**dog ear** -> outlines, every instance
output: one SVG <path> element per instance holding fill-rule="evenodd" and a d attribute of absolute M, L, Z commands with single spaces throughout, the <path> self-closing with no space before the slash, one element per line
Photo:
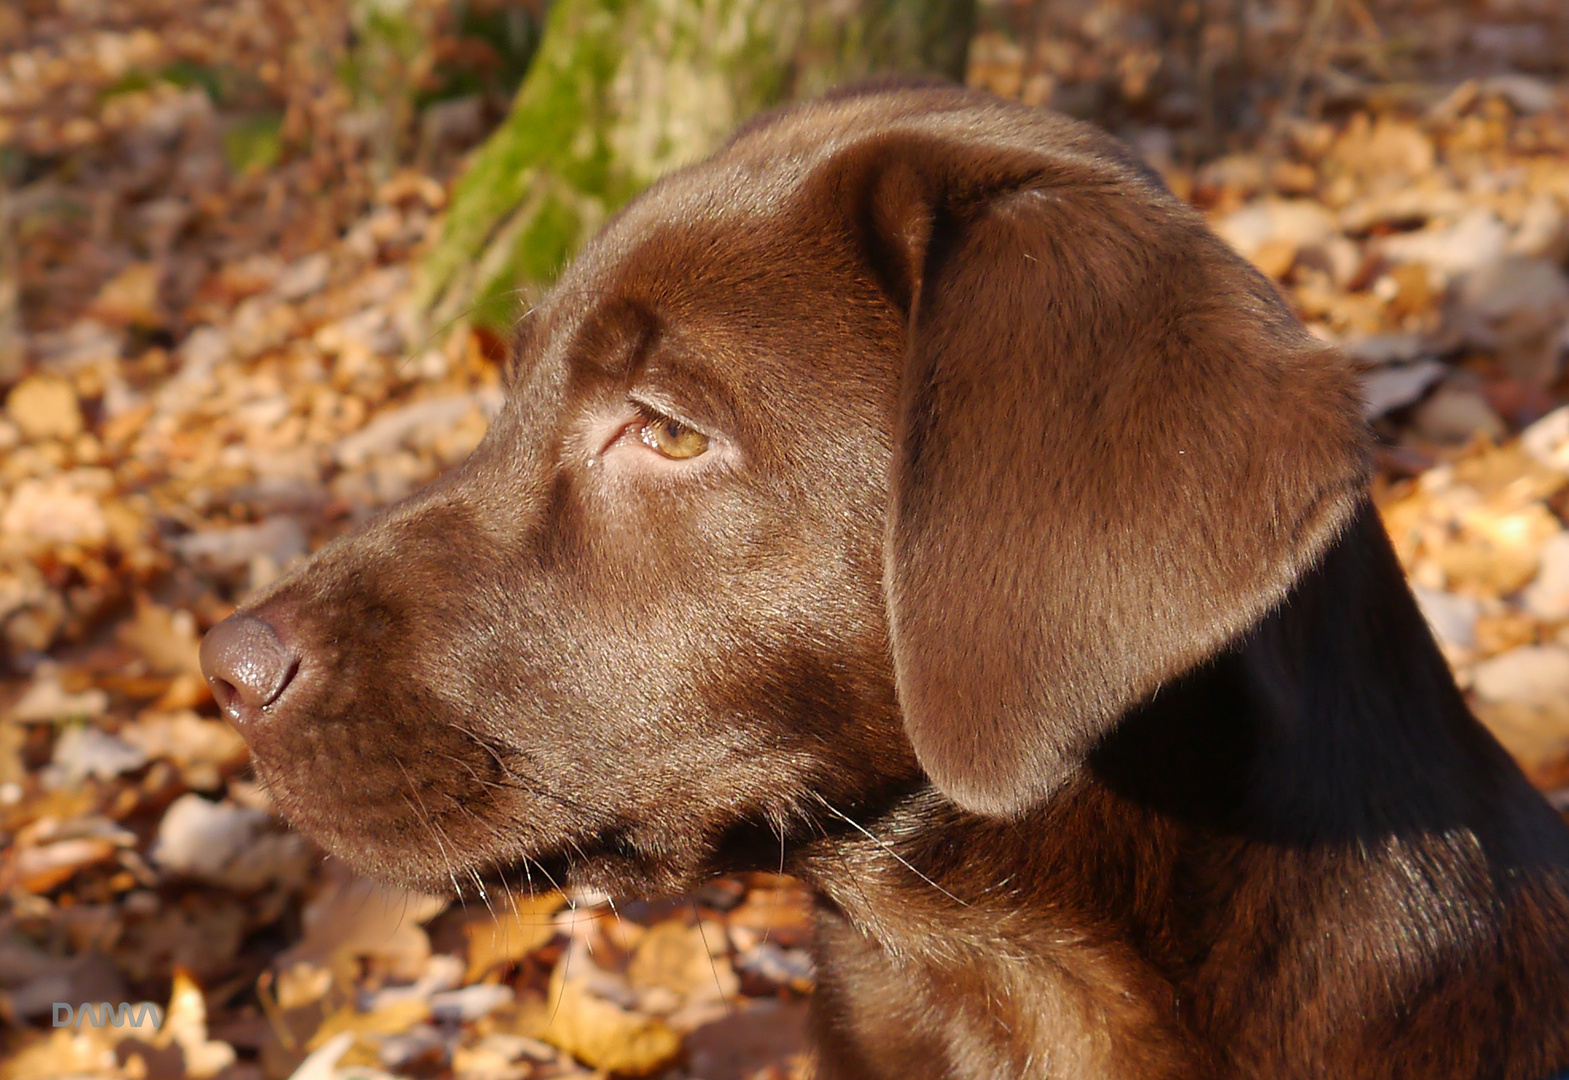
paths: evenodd
<path fill-rule="evenodd" d="M 884 547 L 885 585 L 899 701 L 917 757 L 935 784 L 966 810 L 1011 817 L 1042 801 L 1071 773 L 1126 710 L 1226 645 L 1273 607 L 1350 520 L 1367 480 L 1366 435 L 1353 373 L 1338 355 L 1308 335 L 1266 281 L 1113 141 L 1057 119 L 1070 151 L 1053 156 L 1014 145 L 1000 149 L 961 137 L 886 139 L 846 165 L 856 227 L 879 281 L 908 318 Z"/>

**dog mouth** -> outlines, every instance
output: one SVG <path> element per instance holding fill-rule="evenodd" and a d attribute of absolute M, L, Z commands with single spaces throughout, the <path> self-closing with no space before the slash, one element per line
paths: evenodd
<path fill-rule="evenodd" d="M 623 836 L 611 835 L 621 830 L 604 830 L 600 836 L 586 835 L 525 853 L 519 849 L 482 859 L 445 866 L 423 865 L 389 873 L 386 866 L 361 866 L 367 873 L 422 892 L 448 895 L 460 900 L 508 894 L 533 896 L 551 892 L 651 896 L 674 895 L 688 890 L 715 874 L 710 869 L 686 873 L 640 850 Z"/>
<path fill-rule="evenodd" d="M 546 892 L 584 891 L 615 894 L 650 891 L 638 886 L 657 877 L 647 859 L 633 850 L 621 850 L 585 839 L 545 851 L 526 855 L 518 853 L 474 867 L 468 876 L 475 885 L 517 894 L 535 895 Z M 447 887 L 449 891 L 455 887 L 449 880 Z M 456 886 L 462 892 L 461 877 Z"/>
<path fill-rule="evenodd" d="M 584 892 L 614 896 L 672 897 L 689 891 L 722 874 L 751 869 L 785 867 L 788 847 L 775 827 L 760 819 L 747 818 L 727 824 L 702 841 L 682 843 L 682 856 L 674 857 L 669 839 L 646 833 L 631 823 L 615 823 L 536 846 L 511 845 L 511 849 L 464 865 L 439 868 L 424 867 L 406 882 L 426 891 L 469 897 L 497 890 L 518 895 L 535 895 L 549 891 Z"/>
<path fill-rule="evenodd" d="M 494 788 L 482 784 L 454 785 L 441 792 L 437 806 L 433 779 L 408 771 L 355 799 L 347 788 L 326 787 L 315 768 L 302 769 L 291 758 L 281 761 L 252 749 L 252 766 L 279 814 L 294 828 L 315 840 L 325 851 L 370 877 L 421 892 L 469 899 L 496 891 L 524 894 L 583 889 L 616 895 L 679 892 L 713 875 L 695 867 L 677 866 L 653 853 L 658 844 L 638 842 L 633 825 L 617 822 L 586 828 L 546 820 L 563 816 L 562 808 L 541 809 L 546 801 L 528 784 L 509 785 L 515 806 L 497 807 Z"/>

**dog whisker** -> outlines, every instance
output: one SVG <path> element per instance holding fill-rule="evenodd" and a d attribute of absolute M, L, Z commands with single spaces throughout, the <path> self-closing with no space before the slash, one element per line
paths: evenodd
<path fill-rule="evenodd" d="M 813 791 L 813 794 L 832 815 L 849 825 L 942 895 L 961 906 L 968 907 L 968 902 L 956 896 L 917 868 L 901 855 L 891 846 L 832 805 L 819 793 Z"/>
<path fill-rule="evenodd" d="M 705 955 L 708 960 L 715 986 L 718 991 L 721 1002 L 731 1009 L 735 1008 L 735 1002 L 727 993 L 719 974 L 716 960 L 708 939 L 708 935 L 703 929 L 703 921 L 695 903 L 689 901 L 689 905 L 694 921 L 694 926 L 702 942 Z"/>
<path fill-rule="evenodd" d="M 477 870 L 470 868 L 469 873 L 474 882 L 479 897 L 485 905 L 493 920 L 496 916 L 496 913 L 482 879 Z"/>
<path fill-rule="evenodd" d="M 466 899 L 456 873 L 456 864 L 448 852 L 444 841 L 449 839 L 442 828 L 427 811 L 419 794 L 419 790 L 401 759 L 394 758 L 408 783 L 409 790 L 402 793 L 405 804 L 409 806 L 418 820 L 422 823 L 437 845 L 443 866 L 461 906 L 467 911 Z"/>

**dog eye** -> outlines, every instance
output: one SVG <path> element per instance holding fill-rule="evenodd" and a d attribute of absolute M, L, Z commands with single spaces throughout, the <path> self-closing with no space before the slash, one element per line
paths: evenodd
<path fill-rule="evenodd" d="M 676 459 L 689 459 L 700 455 L 708 449 L 709 440 L 706 435 L 673 419 L 656 415 L 648 417 L 641 430 L 640 437 L 642 442 L 667 458 Z"/>

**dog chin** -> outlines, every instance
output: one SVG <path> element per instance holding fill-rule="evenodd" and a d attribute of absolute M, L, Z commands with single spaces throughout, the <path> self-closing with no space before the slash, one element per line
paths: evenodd
<path fill-rule="evenodd" d="M 519 858 L 478 871 L 488 886 L 499 886 L 509 891 L 530 894 L 559 889 L 600 893 L 616 897 L 633 896 L 651 899 L 675 895 L 689 891 L 715 875 L 697 868 L 678 869 L 667 866 L 652 866 L 634 858 L 605 852 L 586 851 L 568 856 L 559 855 Z"/>
<path fill-rule="evenodd" d="M 294 812 L 299 801 L 272 791 L 280 809 L 291 825 L 310 836 L 323 849 L 359 873 L 393 886 L 429 894 L 471 899 L 482 892 L 536 894 L 562 890 L 581 890 L 617 896 L 663 897 L 688 892 L 722 872 L 709 858 L 678 864 L 651 861 L 632 850 L 615 850 L 601 841 L 584 836 L 524 850 L 514 848 L 491 852 L 463 852 L 449 860 L 444 858 L 433 834 L 391 843 L 384 838 L 346 830 L 321 820 L 322 814 Z M 409 833 L 424 832 L 416 823 L 410 823 Z M 354 820 L 346 815 L 339 822 Z"/>

